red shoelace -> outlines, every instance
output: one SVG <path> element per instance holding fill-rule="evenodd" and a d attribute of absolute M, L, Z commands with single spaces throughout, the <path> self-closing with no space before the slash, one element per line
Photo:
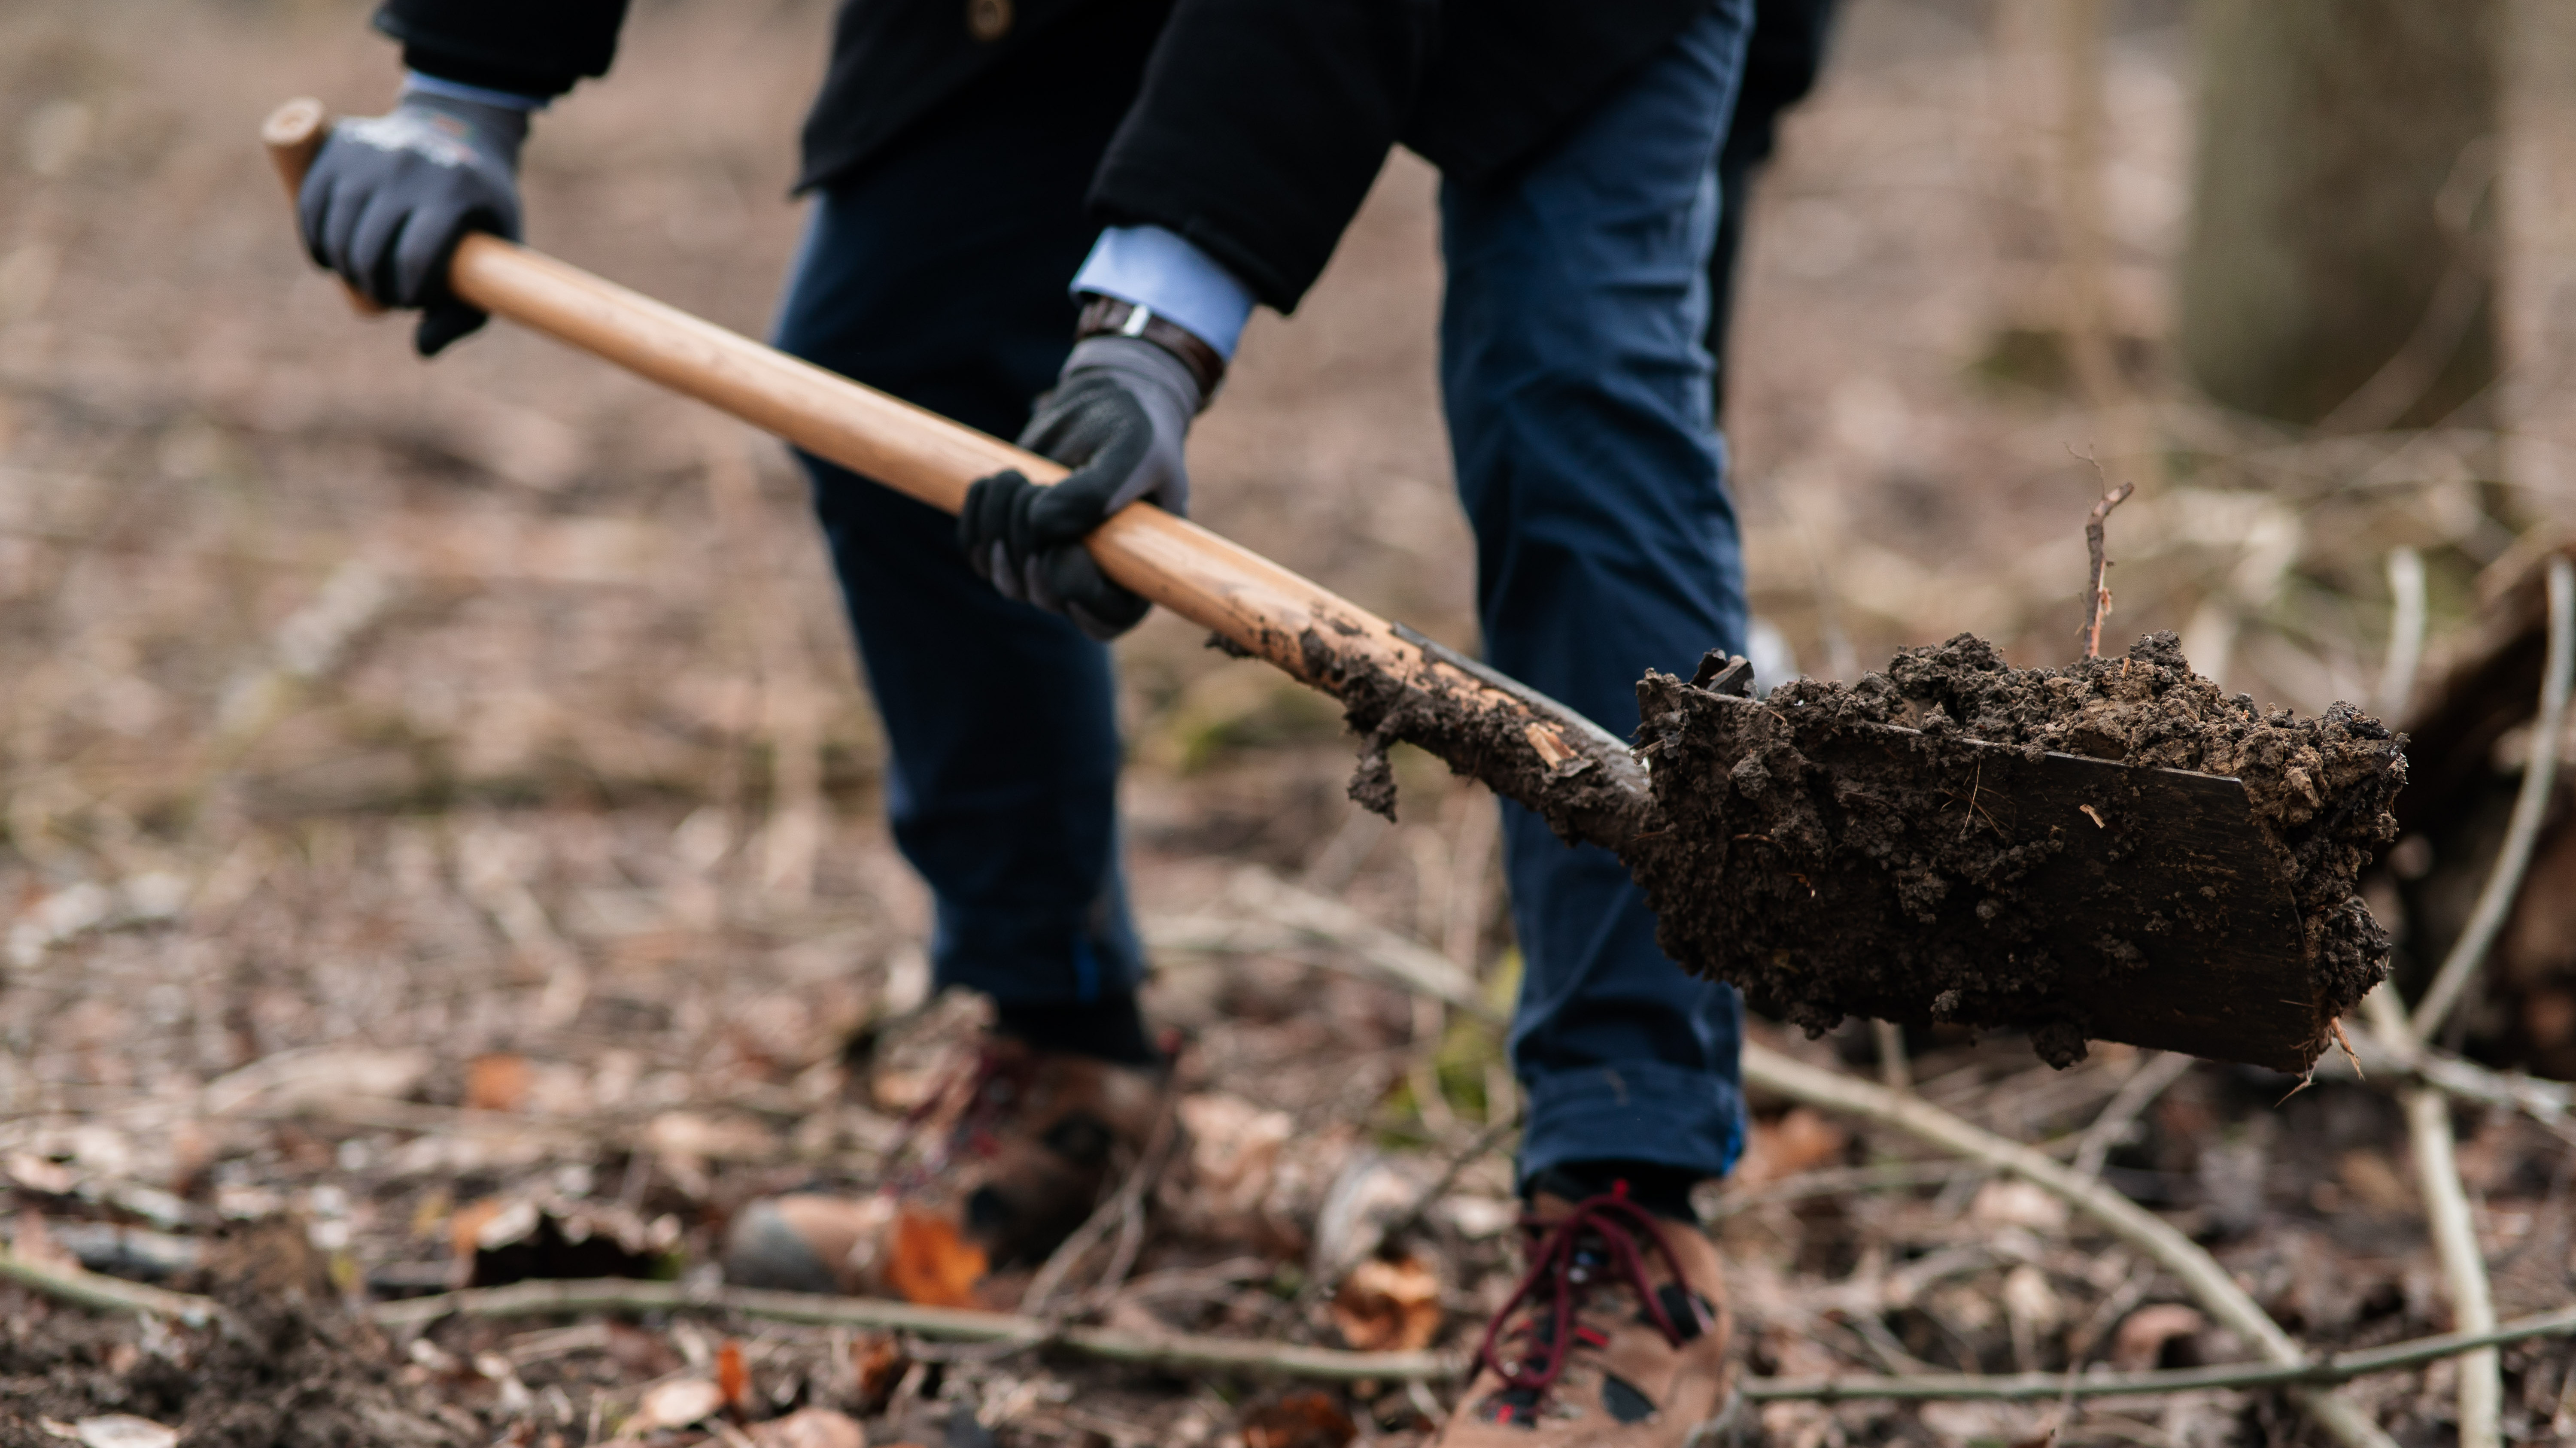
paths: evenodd
<path fill-rule="evenodd" d="M 1543 1392 L 1556 1383 L 1576 1345 L 1601 1346 L 1607 1338 L 1577 1324 L 1583 1298 L 1605 1279 L 1585 1252 L 1589 1241 L 1601 1244 L 1601 1267 L 1614 1269 L 1608 1280 L 1624 1280 L 1639 1296 L 1645 1317 L 1676 1348 L 1689 1339 L 1646 1276 L 1647 1261 L 1637 1239 L 1651 1243 L 1688 1302 L 1700 1332 L 1708 1329 L 1707 1312 L 1687 1283 L 1677 1257 L 1649 1213 L 1628 1199 L 1624 1181 L 1608 1192 L 1577 1202 L 1568 1214 L 1552 1221 L 1525 1216 L 1521 1228 L 1538 1239 L 1519 1284 L 1488 1326 L 1476 1359 L 1496 1372 L 1507 1388 Z M 1507 1336 L 1533 1338 L 1538 1351 L 1507 1364 L 1498 1351 Z M 1522 1326 L 1506 1334 L 1506 1326 L 1522 1306 L 1542 1290 L 1548 1300 Z"/>

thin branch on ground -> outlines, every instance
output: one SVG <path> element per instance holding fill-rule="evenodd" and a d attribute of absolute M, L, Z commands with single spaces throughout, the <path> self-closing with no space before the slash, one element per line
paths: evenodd
<path fill-rule="evenodd" d="M 2576 1336 L 2576 1306 L 2515 1320 L 2488 1332 L 2442 1334 L 2361 1351 L 2327 1354 L 2299 1364 L 2243 1364 L 2162 1371 L 2076 1375 L 2048 1372 L 1997 1375 L 1946 1374 L 1882 1377 L 1864 1375 L 1746 1380 L 1742 1390 L 1751 1401 L 1831 1401 L 1870 1399 L 1963 1400 L 2039 1400 L 2078 1397 L 2150 1396 L 2195 1391 L 2327 1386 L 2542 1337 Z"/>
<path fill-rule="evenodd" d="M 2541 825 L 2551 805 L 2571 683 L 2576 683 L 2576 567 L 2564 555 L 2551 557 L 2547 577 L 2547 657 L 2530 755 L 2500 850 L 2467 922 L 2411 1017 L 2389 983 L 2374 991 L 2364 1002 L 2376 1036 L 2400 1050 L 2419 1056 L 2483 964 L 2521 890 Z M 2482 1332 L 2496 1325 L 2491 1286 L 2457 1161 L 2449 1098 L 2437 1085 L 2420 1085 L 2405 1092 L 2404 1107 L 2427 1217 L 2457 1324 L 2464 1332 Z M 2488 1348 L 2463 1357 L 2457 1379 L 2459 1435 L 2463 1448 L 2500 1448 L 2503 1385 L 2499 1355 Z"/>
<path fill-rule="evenodd" d="M 2142 1061 L 2083 1134 L 2071 1168 L 2082 1177 L 2099 1177 L 2108 1157 L 2138 1118 L 2169 1088 L 2190 1070 L 2196 1059 L 2185 1052 L 2165 1052 Z"/>
<path fill-rule="evenodd" d="M 1038 1316 L 1049 1303 L 1074 1265 L 1105 1237 L 1114 1223 L 1121 1234 L 1109 1267 L 1094 1289 L 1095 1295 L 1114 1291 L 1133 1264 L 1136 1241 L 1141 1241 L 1144 1194 L 1163 1170 L 1171 1145 L 1177 1135 L 1177 1092 L 1168 1092 L 1146 1143 L 1120 1187 L 1047 1257 L 1021 1297 L 1023 1312 Z"/>
<path fill-rule="evenodd" d="M 1182 1334 L 1149 1334 L 1068 1327 L 1021 1315 L 921 1306 L 891 1301 L 627 1279 L 533 1281 L 374 1304 L 366 1314 L 378 1327 L 415 1330 L 451 1316 L 488 1320 L 591 1313 L 710 1312 L 778 1322 L 910 1333 L 928 1339 L 1060 1350 L 1101 1360 L 1166 1368 L 1334 1381 L 1435 1382 L 1454 1380 L 1468 1365 L 1462 1356 L 1429 1352 L 1358 1352 Z M 2221 1388 L 2320 1387 L 2542 1337 L 2576 1336 L 2576 1306 L 2515 1320 L 2486 1333 L 2454 1333 L 2292 1362 L 2078 1377 L 2072 1390 L 2078 1396 L 2138 1396 Z M 2040 1399 L 2068 1392 L 2066 1374 L 1940 1374 L 1747 1380 L 1743 1392 L 1754 1401 L 1868 1399 Z M 97 1309 L 161 1315 L 201 1326 L 222 1314 L 213 1300 L 29 1263 L 0 1254 L 0 1274 L 53 1298 Z"/>
<path fill-rule="evenodd" d="M 1030 1316 L 923 1306 L 900 1302 L 739 1288 L 695 1289 L 676 1283 L 606 1278 L 593 1281 L 535 1281 L 376 1304 L 368 1313 L 380 1327 L 418 1328 L 445 1317 L 501 1318 L 596 1312 L 722 1311 L 760 1320 L 905 1332 L 932 1339 L 1060 1350 L 1100 1360 L 1186 1371 L 1227 1372 L 1328 1381 L 1446 1381 L 1458 1375 L 1466 1363 L 1460 1356 L 1429 1352 L 1366 1353 L 1186 1334 L 1152 1334 L 1061 1325 Z"/>
<path fill-rule="evenodd" d="M 2411 698 L 2423 655 L 2429 623 L 2426 571 L 2420 553 L 2409 546 L 2392 550 L 2387 561 L 2387 574 L 2393 600 L 2389 642 L 2379 683 L 2372 700 L 2374 714 L 2393 725 L 2402 717 Z"/>
<path fill-rule="evenodd" d="M 1958 1155 L 1988 1162 L 2068 1201 L 2122 1240 L 2160 1262 L 2223 1325 L 2254 1345 L 2268 1361 L 2285 1365 L 2305 1364 L 2306 1355 L 2211 1255 L 2173 1227 L 2097 1179 L 2078 1176 L 2070 1168 L 2030 1148 L 1988 1132 L 1910 1093 L 1899 1094 L 1829 1069 L 1809 1065 L 1750 1040 L 1742 1054 L 1743 1082 L 1816 1106 L 1847 1112 L 1900 1130 Z M 2336 1439 L 2352 1448 L 2393 1448 L 2394 1441 L 2352 1399 L 2326 1390 L 2298 1389 L 2297 1399 Z"/>
<path fill-rule="evenodd" d="M 1168 1092 L 1165 1107 L 1135 1168 L 1117 1194 L 1119 1232 L 1110 1259 L 1085 1302 L 1088 1308 L 1103 1305 L 1125 1283 L 1142 1248 L 1148 1211 L 1146 1196 L 1161 1179 L 1182 1136 L 1176 1110 L 1178 1092 Z"/>
<path fill-rule="evenodd" d="M 1518 1117 L 1486 1128 L 1450 1158 L 1440 1176 L 1422 1190 L 1402 1213 L 1392 1219 L 1376 1239 L 1381 1243 L 1393 1242 L 1418 1227 L 1433 1207 L 1453 1189 L 1466 1170 L 1519 1130 L 1522 1123 Z M 1372 1247 L 1311 1276 L 1291 1303 L 1290 1317 L 1302 1322 L 1314 1308 L 1332 1296 L 1344 1280 L 1376 1249 Z"/>
<path fill-rule="evenodd" d="M 191 1326 L 203 1326 L 222 1316 L 222 1308 L 210 1298 L 172 1291 L 91 1272 L 77 1266 L 42 1263 L 10 1251 L 0 1250 L 0 1277 L 54 1299 L 97 1310 L 126 1312 L 173 1319 Z"/>
<path fill-rule="evenodd" d="M 1893 1022 L 1871 1021 L 1881 1083 L 1889 1089 L 1897 1091 L 1910 1090 L 1912 1085 L 1910 1065 L 1904 1043 L 1903 1027 Z"/>
<path fill-rule="evenodd" d="M 2428 1220 L 2452 1303 L 2455 1326 L 2465 1334 L 2491 1332 L 2497 1325 L 2487 1270 L 2457 1162 L 2448 1096 L 2435 1087 L 2418 1087 L 2406 1092 L 2404 1103 Z M 2503 1389 L 2500 1358 L 2496 1349 L 2488 1346 L 2461 1357 L 2458 1384 L 2459 1438 L 2461 1448 L 2502 1448 L 2500 1421 Z"/>
<path fill-rule="evenodd" d="M 1482 998 L 1474 980 L 1444 955 L 1375 924 L 1344 903 L 1313 893 L 1256 866 L 1238 872 L 1224 898 L 1253 919 L 1190 916 L 1146 920 L 1147 943 L 1157 950 L 1220 953 L 1295 953 L 1300 947 L 1322 945 L 1351 954 L 1383 982 L 1442 1002 L 1482 1020 L 1499 1023 L 1506 1014 Z"/>
<path fill-rule="evenodd" d="M 1994 1169 L 1986 1164 L 1942 1160 L 1808 1171 L 1769 1187 L 1720 1196 L 1703 1217 L 1712 1222 L 1763 1206 L 1849 1192 L 1868 1192 L 1945 1185 L 1963 1178 L 1990 1176 Z"/>
<path fill-rule="evenodd" d="M 2576 1087 L 2514 1073 L 2497 1072 L 2410 1040 L 2393 1041 L 2380 1031 L 2370 1030 L 2351 1037 L 2360 1066 L 2375 1084 L 2412 1080 L 2434 1085 L 2461 1099 L 2519 1112 L 2571 1144 L 2576 1144 Z"/>
<path fill-rule="evenodd" d="M 2090 510 L 2085 530 L 2090 568 L 2087 598 L 2087 622 L 2081 633 L 2087 658 L 2098 657 L 2102 622 L 2111 610 L 2112 601 L 2106 578 L 2109 562 L 2106 556 L 2105 523 L 2110 512 L 2134 493 L 2135 483 L 2124 482 L 2107 490 Z M 2100 472 L 2099 461 L 2093 461 L 2096 472 Z"/>
<path fill-rule="evenodd" d="M 2548 649 L 2538 715 L 2528 761 L 2499 854 L 2466 924 L 2413 1012 L 2410 1023 L 2414 1036 L 2425 1041 L 2434 1037 L 2488 953 L 2518 894 L 2551 800 L 2572 683 L 2576 683 L 2576 567 L 2563 555 L 2551 558 L 2547 573 Z"/>

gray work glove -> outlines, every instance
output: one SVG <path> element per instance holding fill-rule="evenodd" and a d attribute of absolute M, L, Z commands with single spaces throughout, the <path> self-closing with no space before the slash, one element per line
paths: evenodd
<path fill-rule="evenodd" d="M 1108 641 L 1134 627 L 1150 609 L 1150 602 L 1104 577 L 1081 544 L 1108 517 L 1132 501 L 1147 500 L 1185 517 L 1189 493 L 1183 447 L 1189 425 L 1204 399 L 1189 369 L 1173 353 L 1140 338 L 1099 335 L 1076 344 L 1054 389 L 1042 396 L 1019 444 L 1074 469 L 1055 486 L 1038 486 L 1014 470 L 981 479 L 971 486 L 959 520 L 959 539 L 972 567 L 1005 595 L 1066 616 L 1094 640 Z"/>
<path fill-rule="evenodd" d="M 425 358 L 480 327 L 488 316 L 456 299 L 445 287 L 448 262 L 465 234 L 481 229 L 519 240 L 522 215 L 515 170 L 529 124 L 525 111 L 414 91 L 386 115 L 344 121 L 334 126 L 303 182 L 298 201 L 302 234 L 313 259 L 383 306 L 423 310 L 414 343 Z"/>

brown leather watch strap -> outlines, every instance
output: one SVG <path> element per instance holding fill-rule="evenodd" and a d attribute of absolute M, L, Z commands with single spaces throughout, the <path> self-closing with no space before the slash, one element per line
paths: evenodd
<path fill-rule="evenodd" d="M 1226 371 L 1226 361 L 1209 343 L 1185 328 L 1145 308 L 1120 299 L 1086 292 L 1076 331 L 1076 341 L 1096 336 L 1113 335 L 1141 338 L 1171 353 L 1185 365 L 1200 388 L 1202 408 L 1213 396 Z"/>

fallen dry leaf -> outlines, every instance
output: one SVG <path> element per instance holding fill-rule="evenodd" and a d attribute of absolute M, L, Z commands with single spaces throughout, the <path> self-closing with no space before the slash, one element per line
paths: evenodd
<path fill-rule="evenodd" d="M 179 1436 L 177 1429 L 140 1416 L 117 1414 L 80 1419 L 72 1425 L 74 1438 L 86 1448 L 175 1448 Z"/>
<path fill-rule="evenodd" d="M 2385 1215 L 2403 1215 L 2416 1210 L 2415 1190 L 2384 1153 L 2370 1148 L 2353 1148 L 2340 1154 L 2335 1163 L 2336 1176 L 2341 1185 L 2370 1210 Z"/>
<path fill-rule="evenodd" d="M 656 1384 L 643 1394 L 636 1414 L 623 1425 L 622 1434 L 631 1436 L 663 1428 L 682 1428 L 698 1423 L 718 1411 L 725 1404 L 725 1395 L 716 1382 L 702 1378 L 682 1378 Z"/>
<path fill-rule="evenodd" d="M 464 1103 L 468 1108 L 515 1113 L 525 1105 L 533 1078 L 532 1067 L 525 1057 L 514 1053 L 490 1053 L 475 1057 L 467 1067 Z"/>
<path fill-rule="evenodd" d="M 1243 1420 L 1242 1435 L 1247 1448 L 1343 1448 L 1357 1436 L 1357 1426 L 1332 1395 L 1321 1391 L 1310 1390 L 1291 1393 L 1250 1410 Z"/>
<path fill-rule="evenodd" d="M 728 1338 L 720 1346 L 717 1358 L 716 1381 L 725 1402 L 740 1410 L 749 1407 L 750 1379 L 739 1343 Z"/>
<path fill-rule="evenodd" d="M 963 1240 L 952 1222 L 931 1213 L 907 1211 L 898 1216 L 893 1233 L 893 1244 L 886 1268 L 887 1281 L 907 1301 L 922 1305 L 969 1307 L 978 1305 L 974 1290 L 989 1268 L 988 1256 L 982 1248 Z"/>
<path fill-rule="evenodd" d="M 401 1099 L 407 1096 L 431 1070 L 432 1058 L 426 1049 L 389 1050 L 371 1047 L 321 1047 L 275 1053 L 207 1084 L 200 1095 L 201 1110 L 219 1116 L 256 1103 L 272 1111 L 287 1111 L 349 1098 Z"/>
<path fill-rule="evenodd" d="M 2207 1326 L 2207 1318 L 2195 1308 L 2177 1302 L 2147 1305 L 2129 1314 L 2115 1331 L 2110 1357 L 2115 1368 L 2128 1372 L 2152 1370 L 2160 1365 L 2165 1348 L 2173 1339 L 2195 1335 Z"/>
<path fill-rule="evenodd" d="M 1979 1225 L 1989 1227 L 2018 1226 L 2043 1232 L 2064 1227 L 2070 1212 L 2066 1202 L 2032 1183 L 2009 1179 L 1996 1179 L 1983 1184 L 1969 1206 L 1969 1218 Z"/>
<path fill-rule="evenodd" d="M 911 1362 L 893 1334 L 870 1334 L 859 1337 L 852 1345 L 851 1356 L 858 1387 L 858 1407 L 864 1415 L 872 1416 L 882 1411 Z"/>
<path fill-rule="evenodd" d="M 789 1415 L 753 1426 L 748 1435 L 757 1448 L 866 1448 L 866 1435 L 860 1423 L 840 1412 L 818 1407 L 807 1407 Z"/>
<path fill-rule="evenodd" d="M 1261 1108 L 1238 1097 L 1215 1093 L 1186 1096 L 1174 1107 L 1189 1141 L 1187 1178 L 1194 1208 L 1210 1219 L 1256 1210 L 1270 1190 L 1280 1149 L 1293 1136 L 1293 1119 L 1285 1112 Z"/>
<path fill-rule="evenodd" d="M 2005 1277 L 2000 1295 L 2007 1314 L 2012 1318 L 2038 1331 L 2049 1331 L 2060 1325 L 2065 1315 L 2063 1302 L 2044 1271 L 2030 1263 L 2016 1265 Z"/>
<path fill-rule="evenodd" d="M 1336 1292 L 1331 1304 L 1332 1317 L 1347 1344 L 1359 1351 L 1409 1351 L 1425 1347 L 1437 1333 L 1442 1321 L 1438 1278 L 1427 1264 L 1410 1257 L 1394 1262 L 1373 1258 L 1361 1263 Z"/>
<path fill-rule="evenodd" d="M 1847 1130 L 1813 1108 L 1797 1106 L 1771 1121 L 1757 1120 L 1752 1124 L 1744 1155 L 1729 1180 L 1735 1190 L 1747 1190 L 1774 1183 L 1841 1160 L 1851 1141 Z"/>

